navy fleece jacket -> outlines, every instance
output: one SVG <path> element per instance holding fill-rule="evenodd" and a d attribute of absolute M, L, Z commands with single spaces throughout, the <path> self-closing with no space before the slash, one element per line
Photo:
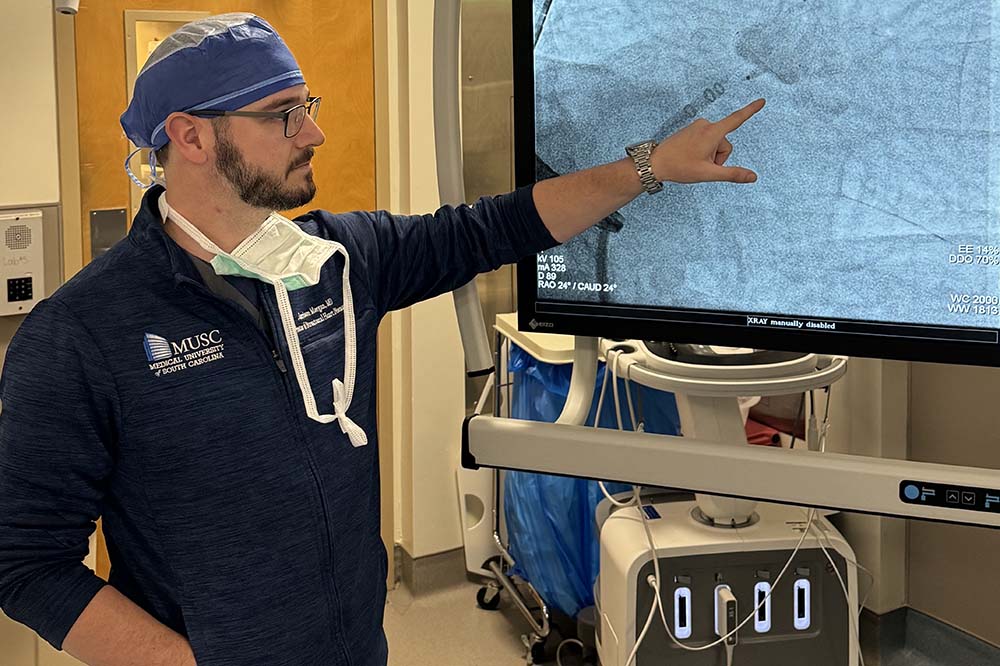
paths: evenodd
<path fill-rule="evenodd" d="M 340 242 L 348 249 L 357 326 L 357 384 L 348 416 L 366 430 L 370 444 L 355 449 L 337 423 L 324 425 L 307 418 L 291 366 L 272 287 L 256 281 L 259 303 L 277 344 L 242 306 L 207 289 L 188 255 L 165 234 L 156 204 L 163 188 L 148 191 L 128 237 L 37 306 L 18 331 L 6 357 L 0 388 L 0 608 L 57 647 L 104 582 L 81 563 L 97 518 L 102 516 L 112 566 L 109 583 L 167 626 L 188 637 L 199 665 L 382 666 L 388 657 L 382 625 L 386 563 L 381 541 L 375 375 L 377 326 L 385 313 L 452 290 L 478 274 L 555 245 L 535 210 L 530 188 L 424 216 L 314 211 L 296 220 L 307 232 Z M 331 379 L 343 376 L 342 256 L 337 255 L 325 265 L 319 285 L 290 292 L 309 378 L 321 412 L 332 412 Z"/>

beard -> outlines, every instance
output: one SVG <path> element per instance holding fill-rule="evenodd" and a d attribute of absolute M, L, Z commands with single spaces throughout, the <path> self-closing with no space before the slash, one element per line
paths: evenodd
<path fill-rule="evenodd" d="M 248 164 L 239 148 L 230 140 L 221 122 L 216 128 L 216 148 L 217 152 L 216 169 L 231 185 L 241 200 L 249 206 L 276 211 L 285 211 L 305 205 L 313 199 L 316 193 L 316 186 L 311 172 L 306 174 L 306 182 L 304 186 L 292 187 L 287 180 L 293 169 L 311 159 L 315 150 L 309 147 L 295 162 L 287 167 L 283 179 L 258 167 Z"/>

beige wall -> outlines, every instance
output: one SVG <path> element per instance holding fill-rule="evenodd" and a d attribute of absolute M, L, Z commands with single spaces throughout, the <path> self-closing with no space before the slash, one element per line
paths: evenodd
<path fill-rule="evenodd" d="M 958 627 L 989 642 L 1000 645 L 1000 572 L 996 565 L 1000 552 L 1000 530 L 912 521 L 909 535 L 909 603 L 914 608 Z M 911 387 L 911 456 L 913 460 L 1000 469 L 1000 371 L 989 368 L 955 367 L 927 364 L 913 364 Z"/>
<path fill-rule="evenodd" d="M 464 360 L 452 298 L 446 295 L 413 307 L 411 323 L 412 456 L 414 529 L 412 534 L 413 556 L 420 557 L 459 547 L 461 543 L 460 519 L 455 477 L 460 457 L 460 427 L 464 414 Z M 433 124 L 432 59 L 433 2 L 409 2 L 410 106 L 410 203 L 413 213 L 435 210 L 439 204 Z"/>
<path fill-rule="evenodd" d="M 82 662 L 75 659 L 64 652 L 57 651 L 50 645 L 36 636 L 32 631 L 8 618 L 0 612 L 0 665 L 5 666 L 82 666 Z"/>
<path fill-rule="evenodd" d="M 59 135 L 72 134 L 75 123 L 73 60 L 62 60 L 67 53 L 72 57 L 72 19 L 55 15 L 51 3 L 34 0 L 6 0 L 0 3 L 0 90 L 7 94 L 0 108 L 0 205 L 19 205 L 61 202 L 66 207 L 68 194 L 78 191 L 78 185 L 68 180 L 60 165 L 60 150 L 75 147 L 75 137 Z M 28 629 L 0 613 L 0 665 L 5 666 L 79 666 L 80 662 L 54 649 Z M 71 274 L 79 269 L 79 233 L 72 233 L 64 247 L 62 273 Z M 24 316 L 0 317 L 0 363 Z M 71 155 L 70 177 L 78 171 L 78 161 Z M 92 569 L 95 563 L 92 555 L 85 561 Z M 70 41 L 69 51 L 65 49 L 67 37 Z"/>
<path fill-rule="evenodd" d="M 445 295 L 391 316 L 394 362 L 394 438 L 396 481 L 397 540 L 412 557 L 423 557 L 460 547 L 462 542 L 455 476 L 460 454 L 460 427 L 464 413 L 464 362 L 451 295 Z M 390 105 L 390 177 L 392 184 L 389 204 L 394 212 L 426 213 L 439 207 L 433 126 L 432 57 L 433 2 L 386 0 L 390 37 L 390 86 L 393 90 Z"/>
<path fill-rule="evenodd" d="M 14 206 L 53 203 L 59 201 L 59 180 L 57 134 L 55 59 L 52 3 L 35 0 L 4 0 L 0 5 L 0 87 L 3 100 L 0 110 L 3 118 L 0 128 L 0 206 Z"/>

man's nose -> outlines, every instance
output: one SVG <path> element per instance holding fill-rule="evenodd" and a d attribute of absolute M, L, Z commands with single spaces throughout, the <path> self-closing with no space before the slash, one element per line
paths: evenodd
<path fill-rule="evenodd" d="M 325 141 L 325 134 L 312 117 L 307 114 L 300 132 L 296 136 L 297 142 L 300 148 L 322 145 Z"/>

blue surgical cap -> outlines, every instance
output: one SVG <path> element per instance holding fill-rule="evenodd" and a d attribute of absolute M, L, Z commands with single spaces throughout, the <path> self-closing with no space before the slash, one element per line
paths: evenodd
<path fill-rule="evenodd" d="M 137 147 L 159 149 L 170 141 L 163 128 L 170 113 L 207 109 L 236 110 L 284 89 L 304 83 L 304 79 L 292 53 L 274 29 L 260 17 L 246 13 L 232 13 L 208 17 L 186 24 L 166 38 L 152 53 L 136 79 L 132 101 L 120 119 L 127 136 Z"/>

